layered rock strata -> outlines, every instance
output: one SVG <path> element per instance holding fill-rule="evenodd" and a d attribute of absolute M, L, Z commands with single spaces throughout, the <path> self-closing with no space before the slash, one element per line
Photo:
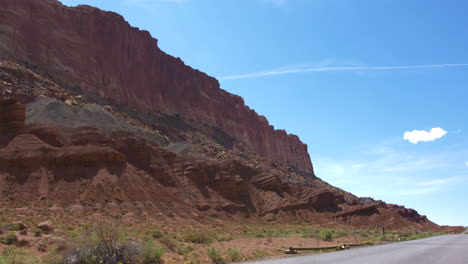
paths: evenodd
<path fill-rule="evenodd" d="M 120 15 L 87 6 L 67 7 L 54 0 L 2 0 L 0 11 L 0 40 L 0 56 L 21 61 L 39 69 L 52 79 L 69 86 L 80 87 L 84 90 L 129 106 L 143 112 L 160 112 L 172 115 L 179 115 L 220 129 L 259 154 L 283 165 L 290 166 L 313 175 L 313 167 L 305 144 L 297 136 L 288 134 L 283 130 L 276 130 L 268 123 L 267 119 L 245 105 L 242 98 L 222 90 L 217 80 L 184 64 L 181 59 L 170 56 L 158 48 L 156 39 L 152 38 L 149 33 L 130 26 Z"/>

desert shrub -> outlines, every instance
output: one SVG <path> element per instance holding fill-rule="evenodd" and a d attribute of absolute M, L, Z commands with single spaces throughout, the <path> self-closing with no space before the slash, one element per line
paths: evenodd
<path fill-rule="evenodd" d="M 364 231 L 365 230 L 361 230 L 356 233 L 359 234 L 361 236 L 366 238 L 370 236 L 369 235 L 368 232 Z"/>
<path fill-rule="evenodd" d="M 27 240 L 23 239 L 18 239 L 16 243 L 15 242 L 16 246 L 21 247 L 25 247 L 29 245 L 29 242 Z"/>
<path fill-rule="evenodd" d="M 163 248 L 159 247 L 154 247 L 153 242 L 151 241 L 147 241 L 143 249 L 143 264 L 158 264 L 163 263 L 162 257 L 163 257 L 164 252 Z"/>
<path fill-rule="evenodd" d="M 141 247 L 136 243 L 128 241 L 123 234 L 117 232 L 115 228 L 110 227 L 100 226 L 93 233 L 83 237 L 81 242 L 76 247 L 66 254 L 64 260 L 64 264 L 97 264 L 99 263 L 112 264 L 133 263 L 141 257 Z"/>
<path fill-rule="evenodd" d="M 255 251 L 255 258 L 260 258 L 264 257 L 268 255 L 268 253 L 264 250 L 257 248 Z"/>
<path fill-rule="evenodd" d="M 34 227 L 32 231 L 34 232 L 34 236 L 37 237 L 41 237 L 43 233 L 43 230 L 37 227 Z"/>
<path fill-rule="evenodd" d="M 201 262 L 199 256 L 195 254 L 191 254 L 186 262 L 188 264 L 200 264 Z"/>
<path fill-rule="evenodd" d="M 18 231 L 22 229 L 20 225 L 15 223 L 11 223 L 13 224 L 8 224 L 4 225 L 4 229 L 8 231 Z"/>
<path fill-rule="evenodd" d="M 79 231 L 75 230 L 71 230 L 69 233 L 69 238 L 70 236 L 71 240 L 76 241 L 80 236 L 80 235 Z"/>
<path fill-rule="evenodd" d="M 333 230 L 327 229 L 323 230 L 322 229 L 321 235 L 321 239 L 325 241 L 332 241 L 333 239 Z"/>
<path fill-rule="evenodd" d="M 386 236 L 381 234 L 381 235 L 376 236 L 375 240 L 376 239 L 378 241 L 386 241 Z"/>
<path fill-rule="evenodd" d="M 57 254 L 56 253 L 55 251 L 51 251 L 48 255 L 45 256 L 42 262 L 42 264 L 62 264 L 63 262 L 63 257 Z"/>
<path fill-rule="evenodd" d="M 256 236 L 256 238 L 265 238 L 266 237 L 265 234 L 261 233 L 257 233 Z"/>
<path fill-rule="evenodd" d="M 47 244 L 43 242 L 42 242 L 38 244 L 38 250 L 43 252 L 47 251 Z"/>
<path fill-rule="evenodd" d="M 158 230 L 151 230 L 153 231 L 149 231 L 148 234 L 149 235 L 154 239 L 159 239 L 163 237 L 164 235 L 164 233 L 162 231 Z"/>
<path fill-rule="evenodd" d="M 313 234 L 309 231 L 305 231 L 301 234 L 301 238 L 313 238 Z"/>
<path fill-rule="evenodd" d="M 174 251 L 177 245 L 176 244 L 173 240 L 168 237 L 165 236 L 158 240 L 162 243 L 160 244 L 162 244 L 168 249 L 172 251 Z"/>
<path fill-rule="evenodd" d="M 228 251 L 228 255 L 230 260 L 233 261 L 237 261 L 241 259 L 241 254 L 239 248 L 235 247 L 231 248 L 229 248 Z"/>
<path fill-rule="evenodd" d="M 208 244 L 212 242 L 212 236 L 207 233 L 203 232 L 191 232 L 187 234 L 186 234 L 184 238 L 185 241 L 187 242 L 199 244 Z"/>
<path fill-rule="evenodd" d="M 187 257 L 193 250 L 193 248 L 188 246 L 186 246 L 182 244 L 178 244 L 176 247 L 178 255 L 182 255 Z"/>
<path fill-rule="evenodd" d="M 335 233 L 335 237 L 337 238 L 342 237 L 349 235 L 349 231 L 345 230 L 337 230 Z"/>
<path fill-rule="evenodd" d="M 208 249 L 208 256 L 214 264 L 224 264 L 225 262 L 224 260 L 217 249 L 213 247 L 212 247 Z"/>
<path fill-rule="evenodd" d="M 14 244 L 18 242 L 18 239 L 15 233 L 13 232 L 11 232 L 7 234 L 4 239 L 4 244 L 9 245 L 10 245 Z"/>
<path fill-rule="evenodd" d="M 25 264 L 40 263 L 40 261 L 38 257 L 34 255 L 25 252 L 17 249 L 16 249 L 7 248 L 2 251 L 2 257 L 0 257 L 0 264 Z"/>

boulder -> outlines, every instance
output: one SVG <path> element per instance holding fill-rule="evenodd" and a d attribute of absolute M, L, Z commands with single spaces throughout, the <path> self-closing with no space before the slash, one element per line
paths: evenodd
<path fill-rule="evenodd" d="M 54 230 L 53 225 L 51 220 L 47 220 L 42 222 L 41 222 L 36 226 L 40 229 L 47 233 L 52 232 Z"/>

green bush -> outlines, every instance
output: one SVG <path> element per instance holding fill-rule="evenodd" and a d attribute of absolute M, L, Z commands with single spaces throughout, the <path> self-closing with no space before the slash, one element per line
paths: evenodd
<path fill-rule="evenodd" d="M 143 251 L 143 264 L 158 264 L 163 263 L 162 257 L 163 257 L 164 252 L 163 248 L 159 247 L 154 247 L 152 241 L 148 241 L 147 243 L 146 241 Z"/>
<path fill-rule="evenodd" d="M 56 254 L 55 251 L 51 251 L 47 256 L 45 256 L 42 263 L 45 264 L 63 264 L 63 257 L 59 255 Z"/>
<path fill-rule="evenodd" d="M 309 231 L 305 231 L 301 234 L 301 238 L 312 238 L 315 236 Z"/>
<path fill-rule="evenodd" d="M 213 247 L 212 247 L 208 249 L 208 255 L 210 259 L 211 259 L 214 264 L 224 264 L 225 262 L 224 260 L 217 249 Z"/>
<path fill-rule="evenodd" d="M 257 233 L 256 236 L 256 238 L 265 238 L 266 237 L 265 234 L 261 233 Z"/>
<path fill-rule="evenodd" d="M 203 232 L 189 232 L 184 238 L 185 241 L 187 242 L 199 244 L 207 244 L 211 243 L 213 239 L 212 236 L 207 233 Z"/>
<path fill-rule="evenodd" d="M 321 235 L 321 239 L 325 241 L 332 241 L 333 239 L 333 230 L 327 229 L 323 230 L 322 229 Z"/>
<path fill-rule="evenodd" d="M 0 264 L 10 264 L 8 260 L 7 261 L 6 257 L 2 256 L 0 256 Z"/>
<path fill-rule="evenodd" d="M 148 234 L 154 239 L 159 239 L 163 237 L 164 236 L 163 232 L 162 232 L 159 230 L 151 230 L 153 231 L 149 231 Z"/>
<path fill-rule="evenodd" d="M 41 263 L 41 262 L 37 256 L 30 254 L 27 253 L 23 251 L 16 249 L 15 249 L 8 248 L 3 250 L 2 255 L 0 258 L 0 264 L 26 264 Z"/>
<path fill-rule="evenodd" d="M 10 232 L 5 236 L 0 237 L 0 244 L 11 245 L 12 245 L 18 242 L 18 238 L 17 238 L 15 233 L 14 232 Z"/>
<path fill-rule="evenodd" d="M 35 227 L 33 228 L 34 236 L 37 237 L 41 237 L 43 233 L 43 230 L 37 227 Z"/>
<path fill-rule="evenodd" d="M 177 246 L 175 242 L 169 238 L 165 236 L 158 240 L 166 247 L 166 248 L 172 251 L 174 251 L 176 247 Z"/>
<path fill-rule="evenodd" d="M 232 247 L 234 248 L 229 248 L 228 253 L 229 259 L 232 261 L 237 261 L 241 259 L 241 255 L 240 250 L 236 247 Z"/>
<path fill-rule="evenodd" d="M 341 237 L 345 237 L 345 236 L 349 235 L 349 231 L 345 230 L 337 230 L 335 233 L 335 237 L 337 238 Z"/>
<path fill-rule="evenodd" d="M 18 238 L 17 238 L 15 233 L 14 232 L 10 232 L 6 237 L 5 240 L 5 244 L 7 245 L 11 245 L 16 243 L 17 241 L 18 243 Z"/>
<path fill-rule="evenodd" d="M 22 230 L 21 226 L 18 224 L 6 224 L 5 226 L 4 224 L 4 229 L 8 231 L 17 231 Z"/>
<path fill-rule="evenodd" d="M 376 238 L 377 241 L 385 241 L 386 239 L 386 237 L 385 236 L 381 234 L 382 235 L 378 235 Z"/>
<path fill-rule="evenodd" d="M 176 247 L 178 255 L 182 255 L 187 257 L 193 250 L 193 248 L 188 246 L 186 246 L 182 244 L 178 244 Z"/>
<path fill-rule="evenodd" d="M 66 256 L 64 260 L 64 264 L 73 264 L 77 263 L 82 264 L 95 264 L 102 263 L 109 264 L 130 263 L 134 263 L 136 259 L 139 259 L 142 253 L 140 245 L 136 243 L 128 241 L 122 233 L 118 233 L 116 228 L 100 226 L 94 232 L 83 237 L 82 241 L 70 252 Z"/>

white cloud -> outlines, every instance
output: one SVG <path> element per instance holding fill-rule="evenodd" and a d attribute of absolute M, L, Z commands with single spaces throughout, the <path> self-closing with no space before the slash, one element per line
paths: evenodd
<path fill-rule="evenodd" d="M 238 75 L 225 76 L 217 78 L 220 80 L 228 80 L 243 79 L 260 77 L 278 75 L 282 75 L 298 73 L 314 72 L 345 71 L 358 71 L 381 70 L 390 70 L 407 69 L 430 68 L 460 67 L 468 67 L 468 64 L 434 64 L 430 65 L 423 65 L 401 66 L 363 66 L 341 67 L 329 67 L 293 69 L 286 70 L 270 71 L 257 72 Z"/>
<path fill-rule="evenodd" d="M 439 127 L 435 127 L 437 128 L 431 128 L 431 130 L 430 131 L 420 130 L 414 130 L 410 132 L 409 131 L 405 132 L 403 138 L 414 144 L 416 144 L 421 141 L 422 142 L 426 142 L 433 141 L 442 137 L 448 133 L 443 129 Z"/>

